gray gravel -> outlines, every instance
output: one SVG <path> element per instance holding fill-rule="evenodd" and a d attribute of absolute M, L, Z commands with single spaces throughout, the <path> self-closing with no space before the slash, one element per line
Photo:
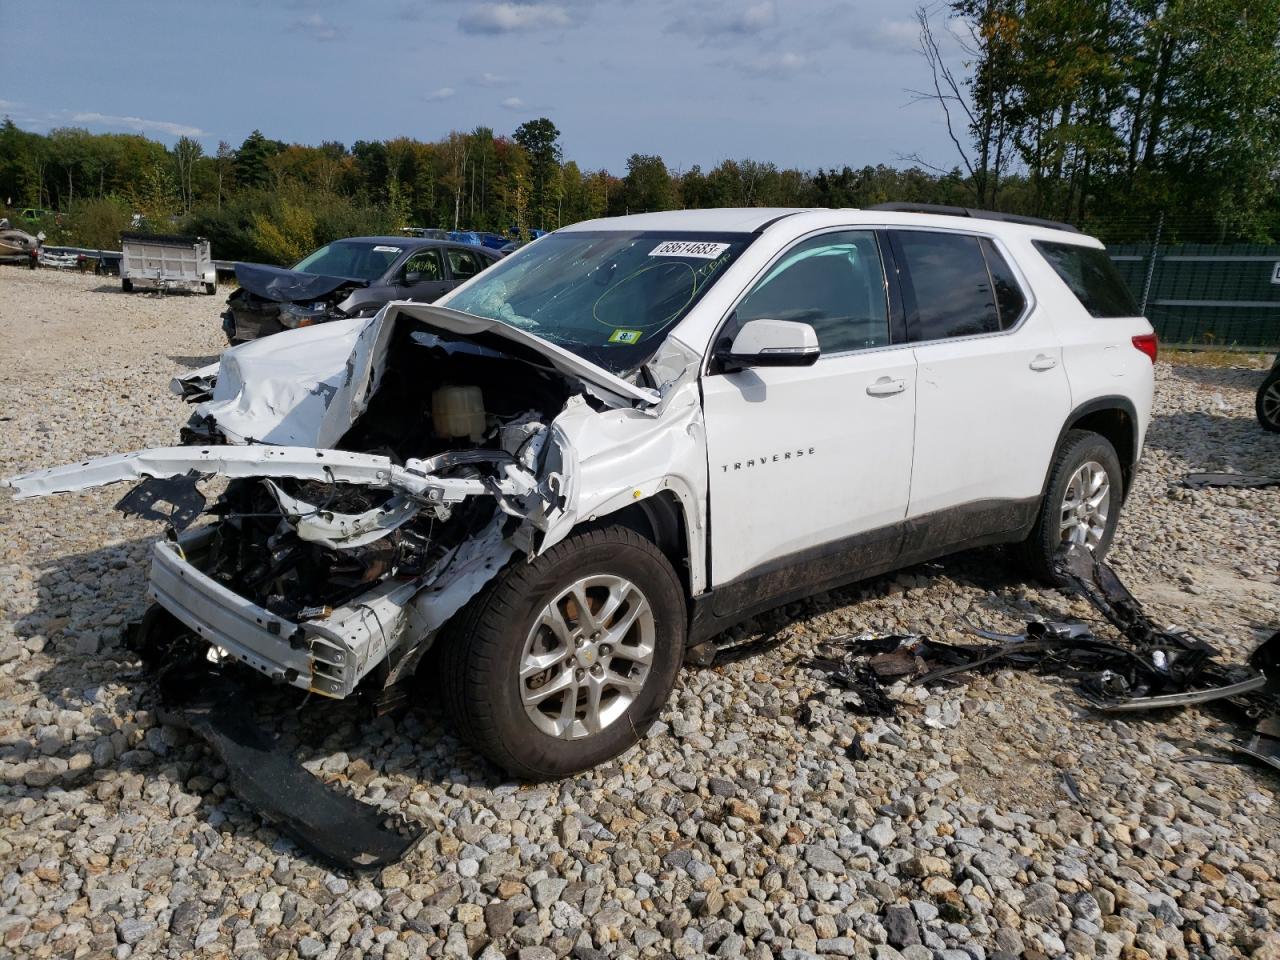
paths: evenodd
<path fill-rule="evenodd" d="M 110 510 L 122 489 L 18 503 L 0 495 L 0 954 L 30 956 L 446 957 L 856 957 L 967 960 L 1012 956 L 1164 958 L 1194 955 L 1280 957 L 1280 840 L 1275 773 L 1178 759 L 1212 749 L 1220 722 L 1198 710 L 1116 722 L 1092 716 L 1062 682 L 1003 672 L 933 695 L 903 689 L 901 716 L 887 721 L 854 717 L 819 677 L 789 663 L 823 637 L 855 630 L 919 630 L 955 638 L 958 617 L 1008 629 L 1033 616 L 1091 615 L 1080 603 L 1022 583 L 1000 550 L 981 551 L 796 604 L 740 628 L 740 636 L 783 628 L 782 648 L 721 669 L 683 672 L 667 710 L 648 738 L 618 761 L 562 783 L 529 787 L 511 783 L 457 743 L 428 703 L 399 720 L 367 720 L 353 707 L 312 706 L 276 719 L 310 768 L 370 801 L 430 823 L 436 830 L 408 860 L 369 878 L 340 877 L 315 864 L 237 801 L 205 748 L 148 713 L 118 629 L 142 610 L 146 551 L 157 530 Z M 1170 490 L 1169 481 L 1190 469 L 1280 473 L 1280 443 L 1251 420 L 1259 363 L 1233 368 L 1158 365 L 1157 415 L 1112 557 L 1157 620 L 1189 625 L 1241 656 L 1280 622 L 1280 491 Z M 217 353 L 220 298 L 125 296 L 98 279 L 0 268 L 0 473 L 173 441 L 188 411 L 166 392 L 167 378 Z M 843 748 L 861 735 L 869 757 L 850 761 Z M 811 728 L 793 715 L 816 690 Z M 1080 805 L 1060 786 L 1067 771 L 1080 786 Z"/>

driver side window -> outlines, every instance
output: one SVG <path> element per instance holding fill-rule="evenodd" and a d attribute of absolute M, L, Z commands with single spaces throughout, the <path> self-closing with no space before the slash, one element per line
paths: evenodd
<path fill-rule="evenodd" d="M 403 272 L 404 282 L 409 284 L 425 282 L 439 281 L 444 278 L 442 258 L 438 249 L 426 249 L 416 252 L 406 261 Z"/>
<path fill-rule="evenodd" d="M 742 301 L 735 312 L 735 327 L 757 318 L 805 322 L 814 327 L 823 356 L 890 344 L 888 312 L 884 272 L 876 238 L 871 231 L 844 231 L 812 237 L 787 250 Z"/>

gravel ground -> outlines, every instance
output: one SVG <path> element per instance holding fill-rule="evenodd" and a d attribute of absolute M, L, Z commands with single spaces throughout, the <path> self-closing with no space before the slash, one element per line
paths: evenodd
<path fill-rule="evenodd" d="M 429 704 L 398 720 L 366 721 L 353 706 L 311 705 L 275 718 L 315 773 L 436 828 L 406 861 L 371 877 L 341 877 L 314 863 L 234 799 L 209 751 L 178 729 L 157 724 L 118 632 L 141 609 L 151 525 L 113 513 L 121 489 L 17 503 L 0 494 L 0 954 L 28 956 L 448 957 L 856 957 L 975 960 L 999 956 L 1280 957 L 1280 840 L 1275 772 L 1178 759 L 1211 749 L 1222 722 L 1195 709 L 1120 722 L 1098 718 L 1061 681 L 1005 671 L 930 696 L 906 689 L 898 718 L 868 721 L 843 709 L 843 694 L 791 662 L 822 638 L 859 630 L 920 630 L 953 637 L 960 616 L 1001 630 L 1035 616 L 1092 616 L 1082 604 L 1024 584 L 999 550 L 983 550 L 789 606 L 741 629 L 741 635 L 782 628 L 786 643 L 767 654 L 716 669 L 684 671 L 662 721 L 639 746 L 614 763 L 555 785 L 518 786 L 461 747 Z M 1112 552 L 1116 566 L 1157 620 L 1190 625 L 1241 657 L 1280 622 L 1280 491 L 1172 491 L 1168 482 L 1190 469 L 1280 473 L 1280 442 L 1251 419 L 1260 364 L 1247 368 L 1158 365 L 1157 408 L 1145 459 Z M 0 268 L 0 474 L 173 441 L 188 411 L 166 391 L 167 379 L 216 355 L 221 297 L 124 295 L 97 278 Z M 861 734 L 867 758 L 847 759 L 844 747 Z M 1065 771 L 1079 784 L 1079 804 L 1061 786 Z M 794 715 L 816 690 L 810 724 Z"/>

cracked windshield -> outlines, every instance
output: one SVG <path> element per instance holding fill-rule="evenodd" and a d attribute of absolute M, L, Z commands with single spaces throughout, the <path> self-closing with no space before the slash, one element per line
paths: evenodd
<path fill-rule="evenodd" d="M 682 318 L 748 243 L 751 237 L 740 234 L 691 234 L 570 231 L 546 236 L 517 255 L 490 268 L 475 283 L 448 300 L 444 305 L 473 315 L 495 319 L 543 337 L 618 375 L 636 369 L 655 352 L 668 331 Z"/>

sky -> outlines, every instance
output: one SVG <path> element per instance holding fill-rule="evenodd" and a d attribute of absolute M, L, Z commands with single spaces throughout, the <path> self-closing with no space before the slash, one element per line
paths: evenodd
<path fill-rule="evenodd" d="M 412 137 L 430 141 L 483 124 L 508 135 L 523 121 L 546 115 L 561 129 L 564 154 L 582 167 L 622 173 L 630 153 L 660 154 L 674 171 L 745 157 L 804 169 L 881 163 L 904 166 L 911 155 L 945 168 L 957 162 L 936 104 L 914 102 L 910 91 L 929 85 L 927 66 L 917 50 L 912 0 L 330 0 L 217 0 L 118 0 L 108 3 L 0 0 L 5 68 L 0 73 L 0 112 L 28 131 L 76 125 L 97 132 L 140 132 L 170 144 L 182 134 L 197 138 L 210 152 L 223 140 L 235 147 L 255 128 L 274 139 L 303 143 Z"/>

